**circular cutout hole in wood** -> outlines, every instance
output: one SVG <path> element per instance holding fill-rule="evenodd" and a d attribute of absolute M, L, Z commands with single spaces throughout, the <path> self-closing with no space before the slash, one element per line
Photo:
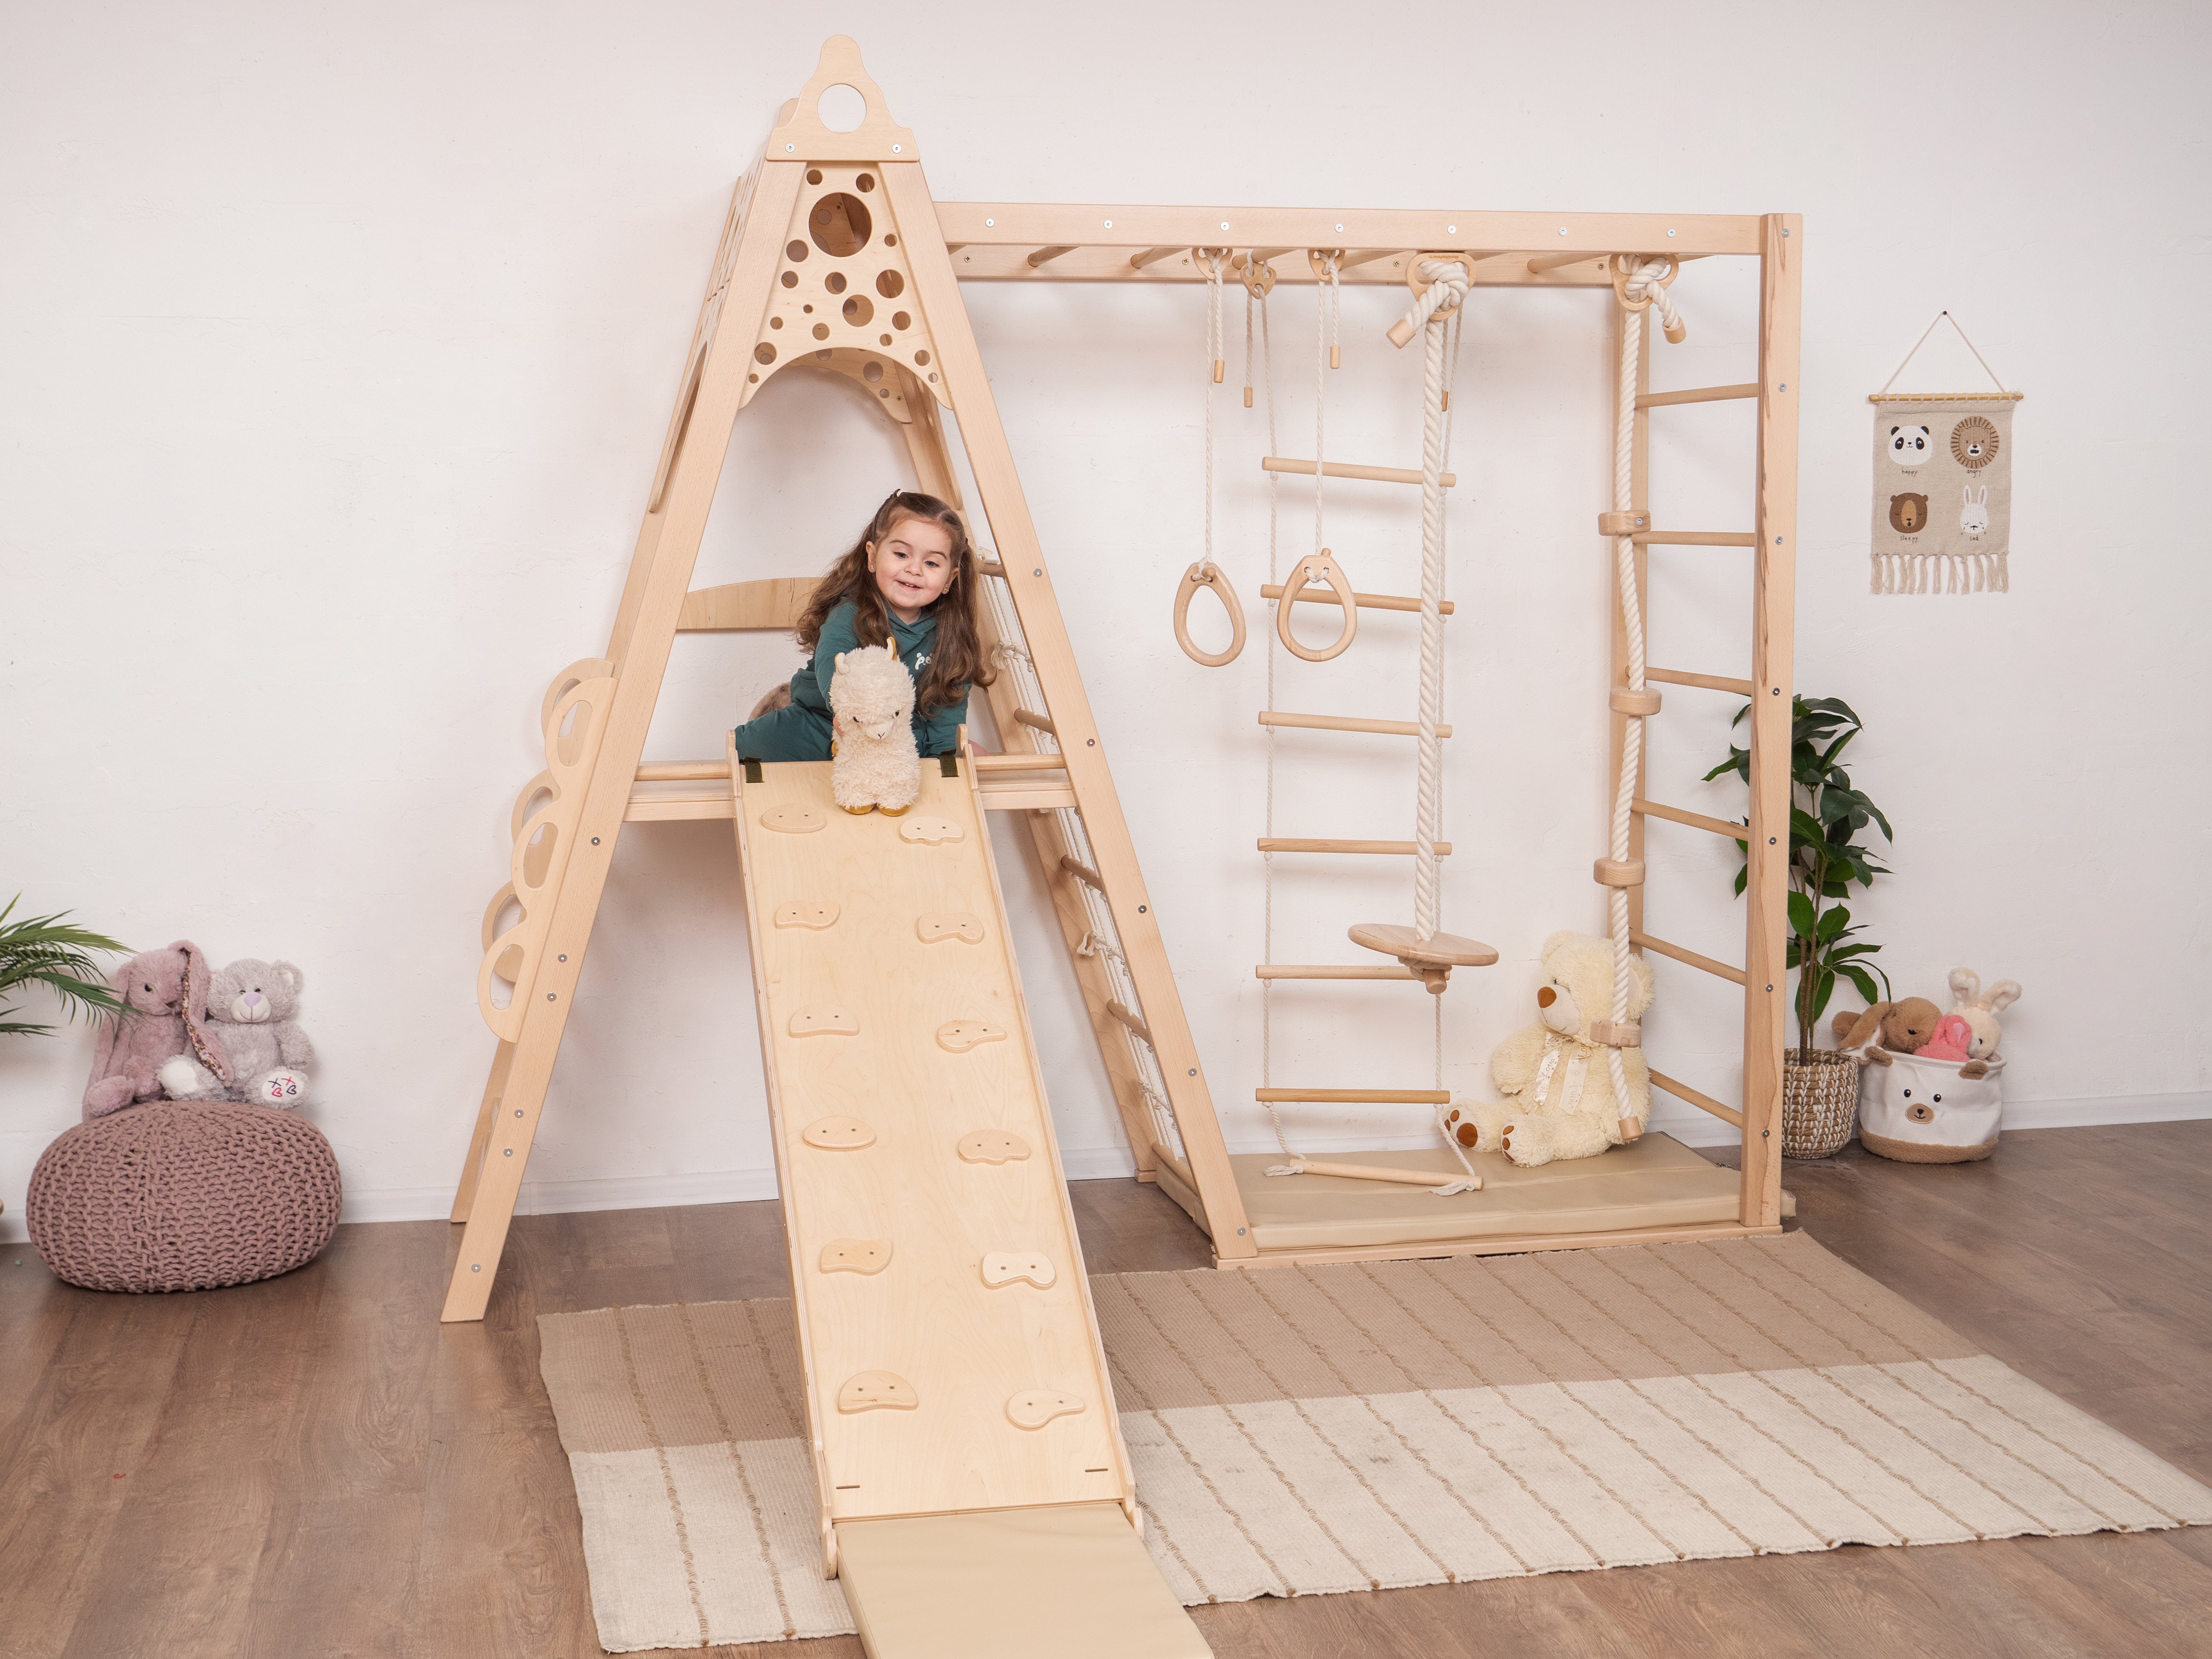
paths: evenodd
<path fill-rule="evenodd" d="M 872 218 L 865 204 L 855 196 L 841 191 L 824 196 L 814 204 L 808 219 L 809 233 L 816 246 L 832 258 L 847 257 L 858 252 L 867 245 L 872 228 Z"/>
<path fill-rule="evenodd" d="M 799 278 L 796 270 L 787 270 L 781 274 L 781 285 L 787 289 L 793 289 L 798 285 Z"/>
<path fill-rule="evenodd" d="M 909 327 L 913 322 L 909 313 L 902 310 L 894 313 L 891 319 L 894 328 L 902 331 Z"/>
<path fill-rule="evenodd" d="M 855 327 L 865 327 L 872 321 L 873 314 L 873 304 L 863 295 L 853 294 L 846 299 L 842 308 L 843 318 L 848 324 Z"/>
<path fill-rule="evenodd" d="M 788 243 L 785 251 L 787 258 L 794 264 L 802 262 L 808 257 L 809 250 L 807 242 L 799 240 L 794 240 Z"/>
<path fill-rule="evenodd" d="M 825 276 L 824 286 L 831 295 L 843 294 L 848 285 L 847 279 L 842 272 L 833 270 Z"/>
<path fill-rule="evenodd" d="M 875 288 L 879 295 L 885 299 L 895 299 L 904 290 L 904 278 L 899 271 L 886 270 L 878 273 L 875 281 Z"/>

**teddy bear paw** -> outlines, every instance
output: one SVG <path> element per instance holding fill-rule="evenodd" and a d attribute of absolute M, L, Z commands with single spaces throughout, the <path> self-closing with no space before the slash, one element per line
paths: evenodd
<path fill-rule="evenodd" d="M 296 1108 L 306 1102 L 308 1091 L 308 1080 L 303 1073 L 287 1068 L 276 1068 L 259 1074 L 250 1084 L 245 1097 L 255 1103 L 282 1109 Z"/>
<path fill-rule="evenodd" d="M 179 1101 L 208 1101 L 222 1099 L 223 1091 L 220 1080 L 189 1055 L 175 1055 L 162 1065 L 156 1074 L 165 1097 Z"/>
<path fill-rule="evenodd" d="M 1553 1138 L 1545 1120 L 1537 1118 L 1504 1124 L 1500 1136 L 1500 1149 L 1515 1165 L 1524 1168 L 1540 1167 L 1553 1160 L 1555 1153 Z"/>

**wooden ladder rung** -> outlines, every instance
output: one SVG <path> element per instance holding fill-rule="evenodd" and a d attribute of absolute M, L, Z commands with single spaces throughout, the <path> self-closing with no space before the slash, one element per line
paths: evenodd
<path fill-rule="evenodd" d="M 1075 809 L 1079 804 L 1073 790 L 1064 786 L 1013 784 L 979 787 L 977 793 L 981 805 L 987 811 L 1012 811 Z"/>
<path fill-rule="evenodd" d="M 625 822 L 656 822 L 729 819 L 735 815 L 729 785 L 725 781 L 719 787 L 661 791 L 645 793 L 634 791 L 623 815 Z"/>
<path fill-rule="evenodd" d="M 1005 578 L 1007 573 L 1002 562 L 980 558 L 977 562 L 978 572 L 986 576 Z"/>
<path fill-rule="evenodd" d="M 1747 976 L 1743 971 L 1668 941 L 1661 940 L 1639 931 L 1631 930 L 1631 943 L 1641 949 L 1647 949 L 1729 981 L 1740 986 L 1747 986 Z"/>
<path fill-rule="evenodd" d="M 1085 884 L 1103 894 L 1106 890 L 1102 878 L 1095 872 L 1070 855 L 1062 855 L 1059 861 L 1060 867 Z"/>
<path fill-rule="evenodd" d="M 1027 256 L 1026 263 L 1031 268 L 1041 268 L 1053 260 L 1075 251 L 1075 245 L 1060 245 L 1037 248 Z"/>
<path fill-rule="evenodd" d="M 636 781 L 642 782 L 720 780 L 726 781 L 731 775 L 726 761 L 686 762 L 641 763 L 636 771 Z"/>
<path fill-rule="evenodd" d="M 1749 832 L 1747 825 L 1726 821 L 1639 798 L 1633 801 L 1632 809 L 1638 815 L 1660 818 L 1680 823 L 1737 842 L 1746 841 Z"/>
<path fill-rule="evenodd" d="M 1424 482 L 1421 471 L 1328 461 L 1322 465 L 1327 477 L 1419 485 Z M 1264 457 L 1261 464 L 1263 471 L 1279 474 L 1313 476 L 1316 468 L 1311 460 L 1277 457 Z M 1440 476 L 1443 487 L 1455 487 L 1456 475 L 1447 471 Z"/>
<path fill-rule="evenodd" d="M 1450 1104 L 1451 1097 L 1447 1091 L 1368 1090 L 1310 1090 L 1263 1088 L 1255 1091 L 1255 1099 L 1262 1103 L 1317 1103 Z"/>
<path fill-rule="evenodd" d="M 1408 841 L 1261 837 L 1257 841 L 1257 850 L 1262 853 L 1315 853 L 1354 854 L 1413 854 L 1418 851 L 1417 842 Z M 1440 842 L 1436 844 L 1438 856 L 1447 856 L 1452 852 L 1452 842 Z"/>
<path fill-rule="evenodd" d="M 1012 719 L 1019 724 L 1057 738 L 1057 726 L 1048 719 L 1024 708 L 1012 711 Z"/>
<path fill-rule="evenodd" d="M 1109 1000 L 1106 1005 L 1106 1011 L 1112 1018 L 1140 1039 L 1149 1047 L 1156 1047 L 1151 1030 L 1141 1019 L 1120 1002 Z"/>
<path fill-rule="evenodd" d="M 1641 409 L 1720 401 L 1758 398 L 1760 390 L 1759 383 L 1745 383 L 1737 385 L 1718 386 L 1671 392 L 1639 393 L 1635 399 L 1635 407 Z"/>
<path fill-rule="evenodd" d="M 1353 600 L 1359 609 L 1410 612 L 1418 612 L 1421 608 L 1420 598 L 1354 592 Z M 1333 604 L 1338 603 L 1332 591 L 1310 588 L 1301 591 L 1296 603 Z M 1261 589 L 1263 599 L 1279 599 L 1285 590 L 1280 584 L 1266 584 Z M 1439 613 L 1449 616 L 1455 611 L 1455 603 L 1445 599 L 1439 604 Z"/>
<path fill-rule="evenodd" d="M 1715 532 L 1648 531 L 1632 533 L 1630 540 L 1641 544 L 1753 548 L 1759 544 L 1758 535 L 1751 532 Z"/>
<path fill-rule="evenodd" d="M 1037 770 L 1066 770 L 1067 762 L 1064 754 L 1036 751 L 1015 751 L 1001 754 L 974 754 L 968 758 L 978 775 L 996 772 Z"/>
<path fill-rule="evenodd" d="M 1740 1128 L 1743 1126 L 1743 1116 L 1740 1111 L 1728 1107 L 1713 1098 L 1652 1068 L 1649 1074 L 1652 1085 Z"/>
<path fill-rule="evenodd" d="M 1337 716 L 1261 711 L 1258 716 L 1259 723 L 1265 726 L 1375 733 L 1419 737 L 1420 729 L 1416 722 L 1371 720 Z M 1450 726 L 1440 723 L 1436 730 L 1438 738 L 1449 738 L 1453 732 Z"/>
<path fill-rule="evenodd" d="M 1644 678 L 1649 681 L 1729 692 L 1747 697 L 1753 695 L 1754 689 L 1750 680 L 1647 667 Z"/>
<path fill-rule="evenodd" d="M 1416 981 L 1418 977 L 1411 969 L 1401 965 L 1332 964 L 1260 964 L 1255 967 L 1255 976 L 1262 980 L 1329 981 Z"/>

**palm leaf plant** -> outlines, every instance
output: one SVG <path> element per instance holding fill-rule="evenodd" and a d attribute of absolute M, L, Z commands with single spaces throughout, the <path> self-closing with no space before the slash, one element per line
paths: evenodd
<path fill-rule="evenodd" d="M 1894 840 L 1888 820 L 1840 764 L 1844 751 L 1863 728 L 1855 712 L 1841 699 L 1793 697 L 1790 830 L 1787 967 L 1800 972 L 1794 1002 L 1799 1023 L 1801 1058 L 1808 1060 L 1814 1050 L 1817 1023 L 1826 1012 L 1839 977 L 1849 981 L 1869 1004 L 1892 999 L 1887 975 L 1870 958 L 1882 948 L 1859 937 L 1865 932 L 1842 902 L 1854 884 L 1865 889 L 1887 871 L 1856 838 L 1871 825 L 1888 842 Z M 1731 771 L 1749 784 L 1750 751 L 1731 745 L 1729 757 L 1705 775 L 1708 781 Z M 1743 894 L 1747 878 L 1747 842 L 1737 842 L 1747 859 L 1735 878 L 1735 892 Z M 1731 724 L 1740 724 L 1750 712 L 1747 703 Z"/>
<path fill-rule="evenodd" d="M 65 921 L 66 912 L 10 921 L 21 894 L 0 911 L 0 999 L 8 998 L 30 984 L 44 984 L 58 998 L 67 1016 L 73 1020 L 80 1012 L 94 1019 L 118 1015 L 125 1005 L 106 981 L 93 952 L 125 952 L 129 948 L 111 939 Z M 44 1034 L 54 1030 L 50 1024 L 8 1018 L 18 1007 L 0 1001 L 0 1033 Z"/>

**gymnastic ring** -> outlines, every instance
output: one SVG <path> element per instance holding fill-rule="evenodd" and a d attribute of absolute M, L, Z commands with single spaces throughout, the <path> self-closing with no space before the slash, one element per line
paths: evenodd
<path fill-rule="evenodd" d="M 1460 251 L 1416 252 L 1407 262 L 1406 283 L 1417 301 L 1433 283 L 1420 276 L 1420 267 L 1425 261 L 1458 263 L 1466 271 L 1470 289 L 1474 282 L 1475 257 L 1471 253 Z M 1458 305 L 1440 307 L 1432 314 L 1431 320 L 1448 319 L 1460 308 Z"/>
<path fill-rule="evenodd" d="M 1302 558 L 1278 600 L 1276 621 L 1277 635 L 1286 648 L 1303 659 L 1316 662 L 1331 660 L 1348 648 L 1357 635 L 1358 613 L 1349 580 L 1326 548 L 1319 554 Z M 1292 608 L 1305 586 L 1315 581 L 1325 583 L 1344 613 L 1340 635 L 1333 643 L 1319 650 L 1308 648 L 1294 637 L 1291 624 Z"/>
<path fill-rule="evenodd" d="M 1618 301 L 1624 309 L 1633 313 L 1646 310 L 1653 301 L 1648 288 L 1643 301 L 1632 302 L 1626 292 L 1626 285 L 1638 261 L 1647 258 L 1665 261 L 1669 268 L 1664 276 L 1653 279 L 1659 288 L 1670 287 L 1680 273 L 1680 262 L 1669 255 L 1644 256 L 1615 253 L 1608 262 L 1608 269 Z"/>
<path fill-rule="evenodd" d="M 1194 663 L 1211 667 L 1224 666 L 1237 657 L 1246 643 L 1247 629 L 1241 608 L 1226 586 L 1218 568 L 1206 561 L 1191 565 L 1179 586 L 1174 611 L 1174 629 L 1178 645 Z M 1226 650 L 1218 653 L 1206 653 L 1197 646 L 1188 630 L 1188 611 L 1194 595 L 1203 587 L 1213 590 L 1230 618 L 1233 637 Z"/>

